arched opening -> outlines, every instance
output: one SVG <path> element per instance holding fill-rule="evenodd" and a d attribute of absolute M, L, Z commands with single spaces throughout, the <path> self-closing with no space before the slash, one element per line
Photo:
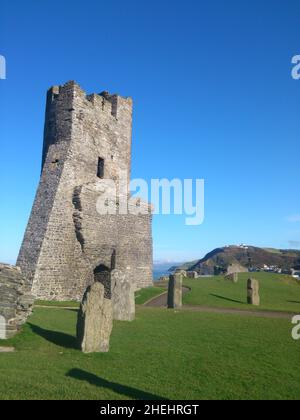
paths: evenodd
<path fill-rule="evenodd" d="M 105 298 L 107 299 L 111 299 L 111 270 L 106 266 L 102 264 L 98 266 L 97 266 L 94 271 L 94 281 L 103 284 L 105 291 Z"/>
<path fill-rule="evenodd" d="M 0 316 L 0 339 L 4 339 L 8 338 L 6 336 L 6 321 L 4 317 L 2 316 Z"/>

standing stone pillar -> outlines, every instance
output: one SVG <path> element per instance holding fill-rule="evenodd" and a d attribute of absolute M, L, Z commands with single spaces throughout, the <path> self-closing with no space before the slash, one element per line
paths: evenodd
<path fill-rule="evenodd" d="M 112 294 L 113 316 L 115 320 L 127 321 L 131 321 L 135 319 L 135 300 L 134 285 L 129 277 L 128 273 L 115 269 L 111 273 L 111 286 Z"/>
<path fill-rule="evenodd" d="M 182 274 L 178 273 L 174 274 L 176 275 L 170 275 L 169 279 L 168 294 L 168 308 L 181 308 L 182 306 L 182 282 L 183 278 Z"/>
<path fill-rule="evenodd" d="M 232 282 L 236 284 L 237 282 L 238 284 L 238 273 L 231 273 L 233 274 L 229 274 L 225 276 L 225 279 Z"/>
<path fill-rule="evenodd" d="M 77 339 L 82 352 L 86 353 L 101 352 L 108 352 L 111 332 L 113 324 L 112 307 L 112 303 L 110 299 L 104 298 L 105 291 L 104 287 L 101 283 L 97 282 L 88 287 L 84 295 L 78 315 L 77 326 Z"/>
<path fill-rule="evenodd" d="M 7 338 L 6 333 L 6 322 L 5 318 L 1 315 L 0 316 L 0 338 L 1 340 L 5 340 Z"/>
<path fill-rule="evenodd" d="M 249 278 L 251 279 L 248 279 L 247 288 L 247 298 L 248 304 L 259 306 L 260 304 L 259 287 L 259 283 L 257 280 L 253 279 Z"/>

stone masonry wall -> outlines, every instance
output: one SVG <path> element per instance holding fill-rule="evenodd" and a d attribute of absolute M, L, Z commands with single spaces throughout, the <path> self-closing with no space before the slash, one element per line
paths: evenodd
<path fill-rule="evenodd" d="M 152 284 L 152 251 L 151 214 L 135 216 L 129 215 L 98 215 L 96 207 L 101 181 L 97 176 L 98 158 L 104 159 L 104 178 L 115 180 L 118 186 L 125 183 L 125 193 L 129 194 L 129 183 L 131 167 L 131 146 L 132 100 L 104 92 L 100 95 L 87 95 L 76 83 L 70 82 L 63 86 L 52 88 L 48 93 L 47 100 L 42 173 L 40 183 L 17 263 L 21 268 L 32 291 L 38 298 L 54 300 L 81 299 L 85 288 L 94 282 L 94 270 L 100 263 L 112 269 L 128 270 L 136 289 Z M 116 267 L 111 267 L 113 254 L 115 255 Z"/>

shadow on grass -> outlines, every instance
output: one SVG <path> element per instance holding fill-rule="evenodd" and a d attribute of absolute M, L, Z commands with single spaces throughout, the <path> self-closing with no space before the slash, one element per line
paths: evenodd
<path fill-rule="evenodd" d="M 287 300 L 288 303 L 291 303 L 300 304 L 300 301 Z"/>
<path fill-rule="evenodd" d="M 167 400 L 160 396 L 149 393 L 138 389 L 112 382 L 108 381 L 93 374 L 79 369 L 72 369 L 65 375 L 68 377 L 87 382 L 92 385 L 103 388 L 111 389 L 112 391 L 136 400 Z"/>
<path fill-rule="evenodd" d="M 48 341 L 58 346 L 70 349 L 78 349 L 76 338 L 70 335 L 60 332 L 48 330 L 42 328 L 30 323 L 28 323 L 28 324 L 33 332 Z"/>
<path fill-rule="evenodd" d="M 216 298 L 224 300 L 235 303 L 241 304 L 245 304 L 245 302 L 237 300 L 232 299 L 222 296 L 214 294 L 210 294 L 210 296 L 212 296 Z"/>

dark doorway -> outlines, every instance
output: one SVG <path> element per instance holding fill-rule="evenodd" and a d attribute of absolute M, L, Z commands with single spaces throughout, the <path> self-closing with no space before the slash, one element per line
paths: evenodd
<path fill-rule="evenodd" d="M 107 266 L 103 265 L 100 265 L 94 269 L 94 278 L 95 282 L 99 282 L 104 285 L 105 293 L 105 298 L 107 299 L 111 299 L 111 271 Z"/>

